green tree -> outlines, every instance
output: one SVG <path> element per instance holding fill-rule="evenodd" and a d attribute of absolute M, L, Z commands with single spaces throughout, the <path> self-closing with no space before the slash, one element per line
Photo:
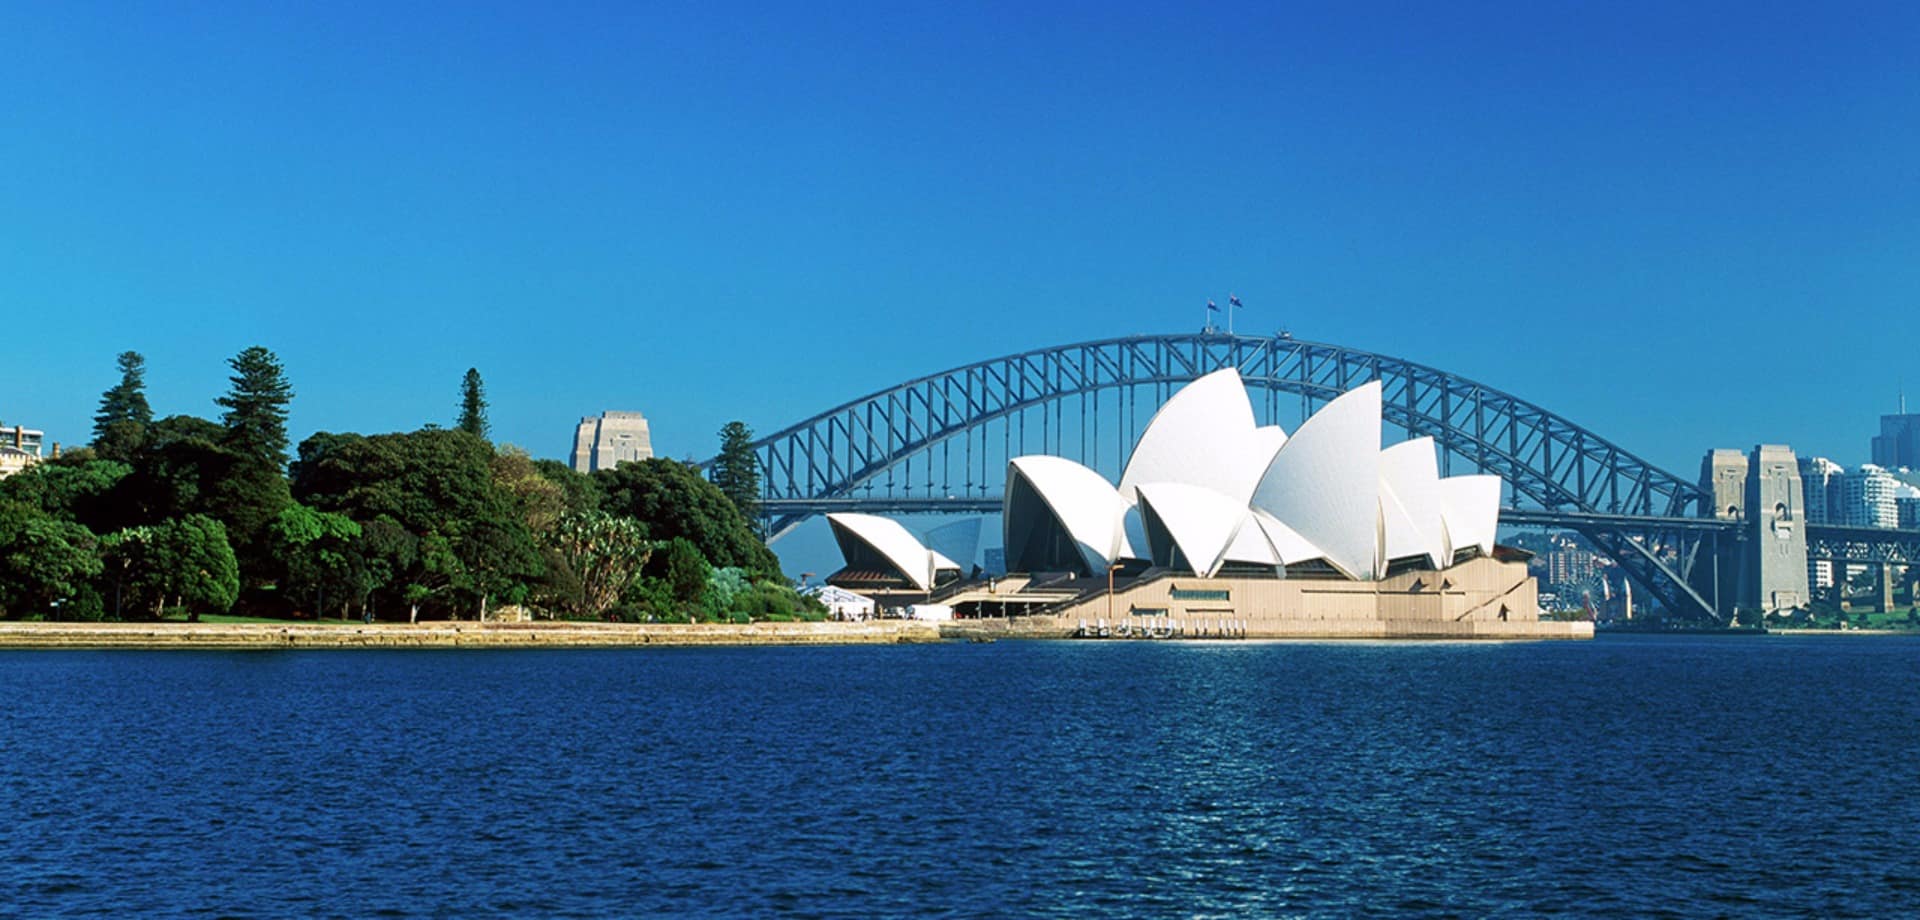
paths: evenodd
<path fill-rule="evenodd" d="M 613 514 L 636 518 L 646 525 L 650 536 L 657 540 L 687 538 L 712 565 L 737 566 L 757 575 L 779 575 L 778 559 L 755 534 L 736 506 L 713 483 L 703 479 L 693 467 L 671 460 L 656 458 L 620 464 L 616 469 L 596 471 L 593 475 L 604 491 L 604 509 Z"/>
<path fill-rule="evenodd" d="M 357 563 L 356 542 L 363 532 L 360 525 L 344 515 L 320 511 L 295 502 L 285 508 L 268 528 L 273 555 L 282 567 L 282 589 L 312 598 L 316 617 L 323 616 L 329 599 L 338 603 L 344 611 L 348 604 L 365 597 L 366 590 L 359 581 L 368 567 Z"/>
<path fill-rule="evenodd" d="M 100 579 L 109 617 L 115 620 L 126 619 L 126 610 L 140 605 L 143 599 L 139 595 L 145 570 L 145 547 L 151 528 L 137 526 L 109 533 L 99 539 L 99 552 L 102 563 Z"/>
<path fill-rule="evenodd" d="M 600 511 L 563 513 L 548 539 L 554 558 L 556 593 L 561 607 L 578 616 L 600 617 L 617 604 L 635 581 L 654 549 L 643 525 L 633 519 L 616 517 Z"/>
<path fill-rule="evenodd" d="M 153 413 L 146 397 L 144 379 L 145 365 L 143 356 L 133 351 L 124 351 L 117 356 L 116 362 L 121 374 L 120 382 L 103 393 L 99 410 L 94 419 L 93 446 L 101 458 L 124 461 L 131 458 L 145 439 L 146 429 L 153 421 Z"/>
<path fill-rule="evenodd" d="M 556 460 L 542 459 L 533 461 L 534 468 L 537 473 L 559 488 L 566 510 L 576 513 L 600 510 L 604 496 L 599 481 L 590 475 L 576 471 L 566 464 Z"/>
<path fill-rule="evenodd" d="M 81 524 L 96 533 L 109 532 L 130 523 L 131 510 L 122 499 L 120 484 L 131 472 L 131 467 L 124 462 L 86 457 L 80 451 L 37 464 L 0 481 L 0 500 L 9 499 L 33 506 L 58 519 Z"/>
<path fill-rule="evenodd" d="M 455 427 L 484 440 L 489 437 L 488 406 L 480 373 L 474 368 L 468 368 L 463 379 L 460 411 Z"/>
<path fill-rule="evenodd" d="M 299 444 L 295 458 L 289 467 L 289 478 L 293 493 L 297 495 L 312 491 L 313 485 L 307 481 L 321 457 L 338 446 L 366 440 L 364 436 L 352 433 L 317 432 Z"/>
<path fill-rule="evenodd" d="M 236 451 L 229 440 L 227 430 L 210 421 L 188 416 L 171 416 L 155 424 L 117 496 L 125 503 L 130 521 L 152 525 L 190 514 L 204 514 L 222 522 L 250 583 L 263 583 L 277 577 L 277 566 L 270 557 L 266 529 L 291 501 L 288 484 L 278 467 Z"/>
<path fill-rule="evenodd" d="M 430 533 L 418 540 L 416 558 L 417 564 L 408 570 L 406 582 L 401 592 L 403 597 L 410 605 L 410 620 L 417 620 L 420 604 L 440 601 L 451 593 L 460 582 L 464 573 L 464 566 L 454 553 L 451 541 L 437 533 Z"/>
<path fill-rule="evenodd" d="M 459 430 L 429 429 L 416 432 L 348 439 L 334 436 L 326 447 L 302 445 L 303 455 L 295 498 L 317 509 L 341 513 L 359 521 L 388 520 L 421 541 L 408 570 L 398 575 L 396 588 L 413 603 L 484 609 L 495 600 L 515 602 L 544 577 L 544 565 L 526 519 L 511 493 L 495 478 L 495 451 L 483 440 Z"/>
<path fill-rule="evenodd" d="M 750 619 L 747 600 L 753 595 L 753 585 L 743 569 L 736 567 L 717 567 L 710 570 L 707 588 L 702 598 L 702 608 L 711 619 L 718 620 L 733 618 L 736 613 L 741 620 Z"/>
<path fill-rule="evenodd" d="M 472 522 L 463 528 L 454 550 L 461 565 L 454 587 L 466 593 L 477 606 L 478 617 L 483 620 L 496 602 L 515 604 L 523 602 L 529 595 L 533 585 L 543 580 L 545 574 L 543 562 L 529 531 L 517 520 L 492 519 Z"/>
<path fill-rule="evenodd" d="M 666 543 L 660 577 L 667 583 L 674 599 L 683 609 L 690 610 L 701 601 L 708 590 L 712 567 L 692 542 L 683 537 L 676 537 Z"/>
<path fill-rule="evenodd" d="M 431 429 L 414 432 L 365 436 L 325 435 L 326 445 L 314 445 L 318 435 L 301 445 L 302 455 L 312 454 L 312 461 L 302 461 L 294 499 L 321 510 L 341 512 L 361 522 L 386 517 L 415 535 L 456 528 L 462 522 L 512 515 L 510 502 L 495 485 L 492 466 L 495 454 L 489 444 L 462 431 Z"/>
<path fill-rule="evenodd" d="M 420 540 L 388 518 L 383 517 L 361 525 L 361 533 L 352 544 L 352 558 L 356 573 L 355 585 L 362 592 L 355 600 L 378 615 L 378 601 L 383 591 L 399 602 L 406 600 L 407 574 L 415 570 L 419 558 Z"/>
<path fill-rule="evenodd" d="M 494 482 L 512 504 L 530 531 L 537 535 L 548 533 L 569 508 L 568 498 L 562 486 L 543 474 L 524 449 L 511 445 L 501 445 L 491 463 Z"/>
<path fill-rule="evenodd" d="M 216 423 L 190 416 L 170 416 L 153 425 L 145 443 L 132 463 L 133 469 L 124 482 L 121 497 L 132 510 L 135 522 L 153 524 L 172 517 L 211 510 L 216 503 L 214 495 L 220 482 L 230 474 L 238 458 L 219 444 L 224 432 Z"/>
<path fill-rule="evenodd" d="M 286 468 L 288 443 L 286 426 L 289 406 L 294 394 L 283 367 L 272 351 L 260 346 L 253 346 L 243 350 L 228 362 L 233 371 L 228 393 L 215 401 L 226 410 L 222 418 L 226 433 L 226 444 L 242 457 L 258 461 L 278 472 Z"/>
<path fill-rule="evenodd" d="M 116 606 L 147 605 L 157 618 L 171 602 L 186 608 L 194 621 L 204 612 L 223 613 L 231 608 L 239 593 L 239 569 L 223 523 L 206 515 L 193 514 L 151 526 L 128 529 L 108 537 L 107 569 L 116 589 Z"/>
<path fill-rule="evenodd" d="M 38 509 L 10 501 L 0 502 L 0 611 L 13 618 L 41 613 L 54 618 L 97 616 L 97 600 L 83 608 L 74 601 L 92 597 L 89 581 L 100 574 L 102 566 L 93 534 L 81 526 L 55 518 Z"/>
<path fill-rule="evenodd" d="M 752 446 L 752 431 L 742 422 L 736 420 L 726 424 L 719 433 L 721 445 L 712 470 L 712 481 L 733 504 L 756 536 L 763 536 L 759 519 L 761 485 L 758 458 Z"/>
<path fill-rule="evenodd" d="M 621 601 L 607 614 L 611 618 L 627 622 L 658 621 L 678 621 L 686 618 L 674 598 L 672 588 L 664 579 L 641 574 L 623 595 Z"/>
<path fill-rule="evenodd" d="M 789 585 L 769 579 L 762 579 L 752 584 L 750 590 L 734 594 L 730 606 L 733 616 L 750 620 L 819 620 L 826 618 L 827 610 L 817 599 L 800 595 Z"/>

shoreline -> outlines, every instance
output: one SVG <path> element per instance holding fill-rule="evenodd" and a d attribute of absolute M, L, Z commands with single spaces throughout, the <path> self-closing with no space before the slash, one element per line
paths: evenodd
<path fill-rule="evenodd" d="M 769 622 L 741 624 L 508 623 L 438 622 L 421 624 L 319 625 L 310 623 L 250 624 L 21 622 L 0 624 L 0 650 L 51 649 L 176 649 L 187 650 L 485 648 L 614 648 L 664 646 L 830 645 L 925 643 L 942 641 L 936 625 L 902 619 L 859 622 Z"/>
<path fill-rule="evenodd" d="M 746 624 L 640 624 L 573 622 L 497 623 L 441 621 L 419 624 L 210 623 L 0 622 L 0 650 L 117 649 L 165 650 L 544 648 L 610 648 L 907 644 L 1000 639 L 1069 639 L 1072 631 L 1055 625 L 1000 621 L 928 622 L 905 620 L 766 622 Z M 1355 640 L 1520 639 L 1572 638 L 1516 631 L 1510 634 L 1434 633 L 1423 630 L 1328 629 L 1329 623 L 1318 627 L 1245 637 L 1255 639 Z M 1749 633 L 1762 636 L 1827 635 L 1862 636 L 1920 636 L 1920 630 L 1846 629 L 1791 629 Z"/>
<path fill-rule="evenodd" d="M 1790 629 L 1769 629 L 1766 635 L 1775 636 L 1816 635 L 1904 636 L 1920 636 L 1920 629 L 1851 628 L 1847 629 L 1813 628 L 1794 628 Z"/>

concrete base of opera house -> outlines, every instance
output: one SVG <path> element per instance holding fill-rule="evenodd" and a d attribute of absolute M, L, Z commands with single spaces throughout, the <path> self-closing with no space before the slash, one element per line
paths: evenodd
<path fill-rule="evenodd" d="M 1544 620 L 1539 615 L 1536 584 L 1524 563 L 1481 557 L 1440 570 L 1409 570 L 1372 583 L 1331 579 L 1205 578 L 1150 572 L 1136 579 L 1117 581 L 1110 596 L 1104 581 L 1072 591 L 1017 576 L 957 591 L 941 601 L 955 610 L 957 619 L 941 628 L 951 637 L 1066 638 L 1473 639 L 1591 639 L 1592 622 Z"/>

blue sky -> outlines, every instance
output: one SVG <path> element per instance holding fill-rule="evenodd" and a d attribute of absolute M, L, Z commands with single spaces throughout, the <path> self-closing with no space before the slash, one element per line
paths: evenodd
<path fill-rule="evenodd" d="M 1920 8 L 1898 4 L 1033 4 L 73 4 L 0 4 L 0 324 L 10 345 L 0 415 L 81 442 L 120 349 L 145 352 L 157 410 L 214 415 L 228 356 L 256 342 L 280 353 L 296 386 L 293 429 L 383 431 L 451 421 L 464 368 L 483 371 L 497 438 L 559 457 L 577 416 L 615 407 L 646 412 L 665 455 L 706 457 L 730 418 L 765 432 L 910 376 L 1016 350 L 1125 333 L 1194 328 L 1207 297 L 1243 296 L 1242 327 L 1367 348 L 1433 364 L 1524 395 L 1683 473 L 1710 447 L 1779 441 L 1856 464 L 1903 377 L 1920 392 Z"/>

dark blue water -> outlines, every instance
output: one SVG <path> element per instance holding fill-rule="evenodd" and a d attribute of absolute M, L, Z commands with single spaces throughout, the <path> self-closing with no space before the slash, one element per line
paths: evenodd
<path fill-rule="evenodd" d="M 1887 917 L 1920 913 L 1920 640 L 1812 638 L 1627 639 L 1525 644 L 1281 644 L 1009 643 L 912 647 L 521 652 L 0 653 L 0 915 L 253 916 L 1035 915 L 1050 916 L 1498 915 Z"/>

